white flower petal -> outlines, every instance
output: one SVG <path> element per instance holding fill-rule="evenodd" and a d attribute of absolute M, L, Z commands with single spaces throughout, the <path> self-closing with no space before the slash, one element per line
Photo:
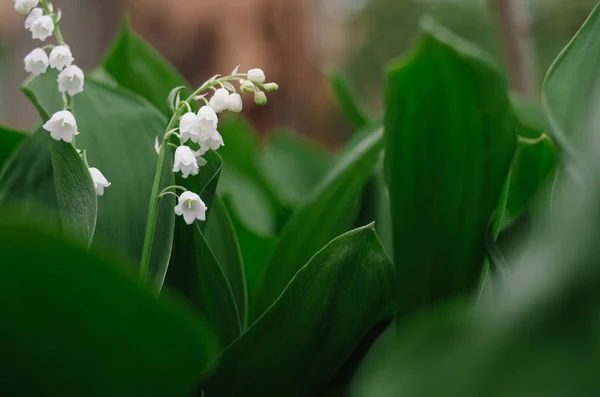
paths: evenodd
<path fill-rule="evenodd" d="M 261 84 L 265 82 L 266 77 L 264 71 L 261 69 L 256 68 L 248 71 L 247 76 L 248 80 L 252 81 L 252 82 Z"/>
<path fill-rule="evenodd" d="M 69 48 L 65 46 L 56 46 L 51 52 L 49 58 L 49 62 L 51 67 L 56 69 L 60 71 L 67 67 L 71 66 L 74 59 Z"/>
<path fill-rule="evenodd" d="M 83 71 L 79 67 L 72 65 L 65 69 L 59 74 L 58 79 L 58 88 L 61 93 L 68 92 L 71 97 L 83 91 L 84 87 L 84 80 L 85 80 Z"/>
<path fill-rule="evenodd" d="M 44 41 L 51 36 L 55 28 L 54 23 L 51 17 L 47 15 L 43 15 L 33 21 L 29 29 L 32 33 L 33 39 L 38 39 Z"/>

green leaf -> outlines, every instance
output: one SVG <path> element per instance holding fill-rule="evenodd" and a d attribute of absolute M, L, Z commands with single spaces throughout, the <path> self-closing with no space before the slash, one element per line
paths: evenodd
<path fill-rule="evenodd" d="M 90 166 L 99 168 L 112 184 L 98 202 L 98 212 L 96 230 L 92 245 L 99 247 L 109 246 L 135 263 L 139 263 L 142 249 L 149 201 L 156 165 L 157 157 L 154 147 L 155 138 L 164 134 L 166 127 L 165 117 L 142 98 L 122 89 L 110 87 L 87 77 L 85 91 L 73 98 L 74 111 L 81 134 L 77 136 L 76 147 L 86 151 Z M 26 155 L 18 154 L 9 165 L 11 169 L 10 182 L 5 185 L 0 177 L 0 188 L 11 188 L 9 195 L 31 197 L 49 208 L 57 208 L 53 177 L 48 172 L 52 169 L 48 147 L 47 133 L 40 131 L 22 145 L 21 149 Z M 167 195 L 161 202 L 150 267 L 151 276 L 159 279 L 167 265 L 173 236 L 175 200 Z M 42 112 L 42 116 L 62 109 L 62 99 L 56 93 L 56 72 L 49 72 L 30 81 L 24 90 Z M 162 179 L 164 187 L 175 184 L 172 169 L 172 152 L 169 148 Z"/>
<path fill-rule="evenodd" d="M 222 346 L 227 346 L 241 334 L 241 322 L 233 293 L 224 271 L 221 267 L 203 235 L 203 231 L 206 226 L 206 222 L 196 222 L 192 225 L 187 225 L 181 217 L 177 217 L 172 252 L 165 281 L 166 286 L 181 292 L 197 310 L 204 315 L 211 326 L 216 330 Z M 209 209 L 207 213 L 207 221 L 211 219 L 212 204 L 222 165 L 222 161 L 216 152 L 210 151 L 205 156 L 208 165 L 201 168 L 199 174 L 185 179 L 178 176 L 178 184 L 185 186 L 189 190 L 198 193 Z"/>
<path fill-rule="evenodd" d="M 109 51 L 103 63 L 104 68 L 120 85 L 132 91 L 146 99 L 165 114 L 171 113 L 168 101 L 169 93 L 178 86 L 187 86 L 186 82 L 173 66 L 154 49 L 132 32 L 128 20 L 123 19 L 121 30 L 112 47 Z M 189 95 L 185 89 L 182 95 Z"/>
<path fill-rule="evenodd" d="M 368 114 L 359 101 L 350 84 L 339 70 L 331 70 L 327 75 L 329 84 L 333 93 L 337 105 L 355 130 L 365 127 L 370 124 L 370 122 Z"/>
<path fill-rule="evenodd" d="M 247 317 L 247 294 L 244 270 L 241 253 L 233 223 L 226 207 L 222 199 L 217 196 L 213 202 L 211 217 L 207 223 L 206 232 L 206 239 L 230 285 L 239 313 L 241 322 L 244 328 L 246 327 Z"/>
<path fill-rule="evenodd" d="M 557 163 L 557 155 L 552 141 L 545 134 L 536 139 L 519 138 L 516 153 L 511 165 L 510 186 L 508 199 L 506 208 L 510 217 L 518 217 L 526 210 L 536 195 L 540 188 L 547 184 L 550 180 Z"/>
<path fill-rule="evenodd" d="M 262 275 L 275 245 L 275 238 L 270 236 L 260 234 L 255 231 L 248 225 L 245 222 L 237 212 L 230 196 L 224 196 L 223 200 L 230 214 L 240 248 L 242 256 L 248 296 L 248 301 L 251 302 L 257 295 Z"/>
<path fill-rule="evenodd" d="M 255 306 L 251 312 L 255 319 L 273 303 L 296 273 L 312 255 L 327 244 L 330 240 L 350 227 L 353 221 L 358 197 L 376 162 L 383 143 L 383 132 L 379 129 L 365 135 L 361 141 L 339 156 L 335 164 L 308 200 L 298 207 L 284 227 L 278 239 L 272 255 L 261 279 L 261 283 Z"/>
<path fill-rule="evenodd" d="M 0 126 L 0 169 L 2 169 L 3 165 L 7 162 L 16 151 L 23 142 L 27 139 L 28 135 L 27 133 L 21 131 L 15 130 L 5 126 Z"/>
<path fill-rule="evenodd" d="M 203 388 L 207 395 L 232 396 L 294 396 L 307 395 L 327 382 L 375 324 L 388 314 L 394 298 L 393 266 L 384 251 L 371 225 L 347 233 L 335 239 L 313 257 L 296 275 L 274 304 L 236 341 L 221 354 L 219 368 Z"/>
<path fill-rule="evenodd" d="M 328 153 L 316 144 L 299 135 L 278 130 L 270 135 L 262 153 L 261 163 L 265 177 L 272 186 L 280 201 L 290 207 L 295 207 L 304 201 L 312 192 L 326 173 L 331 163 Z"/>
<path fill-rule="evenodd" d="M 518 123 L 518 134 L 519 136 L 531 139 L 537 139 L 548 129 L 544 114 L 540 102 L 529 98 L 521 96 L 515 93 L 511 93 L 511 100 L 515 110 Z"/>
<path fill-rule="evenodd" d="M 96 225 L 98 204 L 93 181 L 89 171 L 82 158 L 71 144 L 61 141 L 56 141 L 48 136 L 46 138 L 49 142 L 57 199 L 63 226 L 69 233 L 76 235 L 89 246 L 92 241 Z"/>
<path fill-rule="evenodd" d="M 583 25 L 571 41 L 563 50 L 549 69 L 544 81 L 542 93 L 542 102 L 545 114 L 549 124 L 551 135 L 561 149 L 567 156 L 570 161 L 580 162 L 579 154 L 584 149 L 582 145 L 586 143 L 585 131 L 598 125 L 595 111 L 598 107 L 598 97 L 597 93 L 600 82 L 600 77 L 597 72 L 600 67 L 600 41 L 596 39 L 600 34 L 600 5 L 597 5 Z"/>
<path fill-rule="evenodd" d="M 484 236 L 489 219 L 496 208 L 515 148 L 515 121 L 505 82 L 499 73 L 478 50 L 443 28 L 430 18 L 422 20 L 421 40 L 408 58 L 392 65 L 387 72 L 385 91 L 386 178 L 389 186 L 398 290 L 398 316 L 421 309 L 443 299 L 472 294 L 478 284 L 485 255 Z"/>
<path fill-rule="evenodd" d="M 194 317 L 190 309 L 173 300 L 155 298 L 155 294 L 122 271 L 130 264 L 116 264 L 102 257 L 87 253 L 85 247 L 75 245 L 44 231 L 31 227 L 22 219 L 3 214 L 0 218 L 0 278 L 0 311 L 4 320 L 0 332 L 0 354 L 5 358 L 0 365 L 2 373 L 1 388 L 5 395 L 64 397 L 87 396 L 93 397 L 164 396 L 190 396 L 218 352 L 214 336 L 204 322 Z"/>

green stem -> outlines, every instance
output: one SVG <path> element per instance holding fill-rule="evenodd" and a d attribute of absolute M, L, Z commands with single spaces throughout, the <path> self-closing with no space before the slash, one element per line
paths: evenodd
<path fill-rule="evenodd" d="M 158 156 L 157 166 L 150 199 L 147 221 L 142 254 L 139 271 L 139 276 L 142 280 L 146 280 L 148 276 L 153 242 L 156 227 L 157 217 L 161 191 L 160 188 L 166 152 L 168 145 L 168 137 L 162 140 Z M 177 122 L 184 112 L 188 110 L 188 107 L 195 97 L 207 89 L 217 84 L 221 81 L 226 81 L 238 79 L 246 75 L 241 74 L 229 76 L 213 80 L 204 84 L 193 93 L 183 102 L 178 107 L 169 122 L 166 131 L 173 131 Z"/>

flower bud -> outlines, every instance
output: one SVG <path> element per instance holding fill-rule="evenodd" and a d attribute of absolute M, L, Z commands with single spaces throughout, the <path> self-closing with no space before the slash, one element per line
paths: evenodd
<path fill-rule="evenodd" d="M 267 101 L 267 98 L 265 93 L 261 91 L 257 91 L 254 96 L 254 100 L 257 105 L 262 106 L 266 105 Z"/>
<path fill-rule="evenodd" d="M 14 3 L 15 10 L 19 13 L 25 15 L 29 13 L 33 8 L 37 7 L 39 0 L 15 0 Z"/>
<path fill-rule="evenodd" d="M 247 80 L 240 80 L 240 89 L 242 93 L 249 93 L 254 92 L 255 88 L 255 86 L 251 81 Z"/>
<path fill-rule="evenodd" d="M 227 108 L 229 111 L 236 112 L 241 112 L 243 108 L 243 104 L 242 99 L 240 95 L 236 93 L 234 93 L 229 96 L 227 104 Z"/>
<path fill-rule="evenodd" d="M 220 88 L 215 91 L 209 102 L 209 106 L 213 108 L 216 113 L 219 113 L 227 109 L 227 102 L 230 94 L 228 90 L 224 88 Z"/>
<path fill-rule="evenodd" d="M 263 70 L 261 69 L 256 68 L 248 71 L 247 76 L 248 80 L 252 81 L 252 82 L 260 84 L 264 83 L 264 82 L 266 78 Z"/>
<path fill-rule="evenodd" d="M 264 89 L 268 92 L 277 92 L 279 87 L 277 83 L 272 82 L 270 83 L 264 84 Z"/>

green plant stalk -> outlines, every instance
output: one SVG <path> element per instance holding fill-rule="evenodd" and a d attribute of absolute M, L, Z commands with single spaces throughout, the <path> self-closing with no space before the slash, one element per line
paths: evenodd
<path fill-rule="evenodd" d="M 139 277 L 145 281 L 148 277 L 151 254 L 155 231 L 160 198 L 160 187 L 162 180 L 162 171 L 164 164 L 166 149 L 168 145 L 168 139 L 163 139 L 160 146 L 159 151 L 156 172 L 151 194 L 146 227 L 142 254 L 139 271 Z M 244 74 L 237 74 L 206 82 L 186 99 L 179 104 L 176 109 L 167 126 L 166 133 L 174 129 L 176 124 L 179 119 L 195 99 L 199 94 L 208 89 L 225 81 L 235 80 L 247 76 Z"/>

